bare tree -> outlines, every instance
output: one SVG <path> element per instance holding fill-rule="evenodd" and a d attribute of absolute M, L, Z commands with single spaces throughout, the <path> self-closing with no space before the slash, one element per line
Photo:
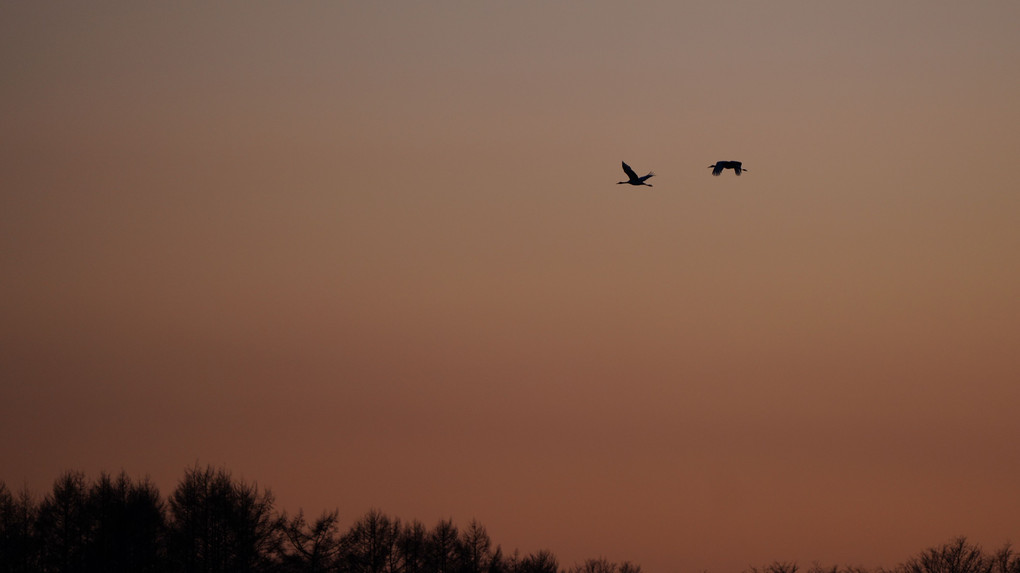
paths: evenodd
<path fill-rule="evenodd" d="M 764 566 L 760 568 L 751 566 L 747 573 L 796 573 L 800 567 L 794 562 L 787 562 L 775 561 L 772 563 Z M 808 573 L 815 573 L 813 570 Z"/>
<path fill-rule="evenodd" d="M 859 565 L 845 566 L 834 565 L 830 566 L 824 566 L 817 562 L 814 562 L 811 568 L 807 570 L 807 573 L 870 573 L 867 568 Z M 877 573 L 893 573 L 891 572 L 885 572 L 880 568 L 874 572 Z"/>
<path fill-rule="evenodd" d="M 619 573 L 642 573 L 641 567 L 628 561 L 625 561 L 620 564 Z"/>
<path fill-rule="evenodd" d="M 341 538 L 341 551 L 344 570 L 353 573 L 383 573 L 391 564 L 391 557 L 395 550 L 400 532 L 399 523 L 395 522 L 378 510 L 372 509 L 354 524 L 350 530 Z"/>
<path fill-rule="evenodd" d="M 259 490 L 258 485 L 234 481 L 226 470 L 202 469 L 196 467 L 189 470 L 170 498 L 169 504 L 171 516 L 171 550 L 176 558 L 175 566 L 178 570 L 205 572 L 256 572 L 270 569 L 270 556 L 278 554 L 280 525 L 273 511 L 273 495 L 267 490 Z"/>
<path fill-rule="evenodd" d="M 85 567 L 85 553 L 90 541 L 90 531 L 87 484 L 84 473 L 69 471 L 55 481 L 52 492 L 45 497 L 40 505 L 37 522 L 37 528 L 41 550 L 41 569 L 45 571 L 82 571 Z"/>
<path fill-rule="evenodd" d="M 196 466 L 188 470 L 166 501 L 148 478 L 134 482 L 123 472 L 116 476 L 104 472 L 91 484 L 82 472 L 69 471 L 55 480 L 53 490 L 37 504 L 26 489 L 18 498 L 0 481 L 0 573 L 104 572 L 161 573 L 299 573 L 561 573 L 556 557 L 546 549 L 523 557 L 516 550 L 509 558 L 493 543 L 484 526 L 475 519 L 461 532 L 451 519 L 441 520 L 430 530 L 417 520 L 405 524 L 373 509 L 342 533 L 338 530 L 338 511 L 328 511 L 311 523 L 300 510 L 294 517 L 275 512 L 273 494 L 255 484 L 233 479 L 227 470 Z M 602 558 L 588 560 L 563 573 L 641 573 L 641 568 L 629 562 L 618 564 Z M 1016 562 L 1007 546 L 997 562 L 1004 563 L 996 571 L 978 573 L 1020 573 L 1012 568 Z M 767 573 L 796 573 L 793 569 Z"/>
<path fill-rule="evenodd" d="M 472 520 L 466 530 L 462 532 L 459 546 L 460 552 L 459 560 L 461 573 L 482 573 L 490 570 L 492 563 L 491 540 L 485 528 L 476 520 Z"/>
<path fill-rule="evenodd" d="M 133 482 L 128 489 L 125 510 L 125 521 L 128 527 L 125 540 L 127 546 L 125 562 L 128 571 L 141 572 L 152 572 L 163 571 L 167 560 L 166 549 L 167 521 L 166 506 L 157 487 L 147 478 Z"/>
<path fill-rule="evenodd" d="M 33 573 L 41 569 L 38 559 L 38 545 L 34 530 L 38 514 L 38 510 L 30 493 L 25 488 L 17 498 L 10 492 L 5 483 L 0 482 L 0 571 L 8 571 L 12 573 Z"/>
<path fill-rule="evenodd" d="M 399 556 L 400 564 L 400 572 L 405 573 L 421 573 L 427 570 L 428 552 L 428 534 L 427 529 L 420 521 L 414 520 L 401 527 L 397 542 L 396 552 Z"/>
<path fill-rule="evenodd" d="M 338 536 L 338 510 L 324 513 L 311 524 L 307 523 L 301 511 L 290 520 L 285 513 L 281 518 L 284 545 L 281 549 L 281 560 L 284 571 L 290 571 L 308 573 L 324 573 L 334 568 L 339 554 L 340 542 Z"/>
<path fill-rule="evenodd" d="M 1020 573 L 1020 556 L 1014 552 L 1010 543 L 1006 543 L 1001 549 L 994 554 L 991 558 L 993 562 L 993 573 Z"/>
<path fill-rule="evenodd" d="M 115 479 L 105 472 L 89 487 L 88 500 L 88 513 L 90 532 L 90 542 L 86 552 L 87 569 L 94 571 L 129 571 L 138 572 L 157 571 L 164 560 L 161 549 L 165 526 L 165 510 L 157 489 L 147 480 L 134 484 L 130 478 L 123 472 Z"/>
<path fill-rule="evenodd" d="M 440 520 L 428 535 L 427 552 L 427 570 L 431 573 L 455 573 L 459 552 L 459 537 L 458 530 L 451 520 Z"/>
<path fill-rule="evenodd" d="M 980 546 L 969 544 L 965 537 L 961 536 L 950 542 L 937 547 L 930 548 L 903 564 L 903 569 L 908 573 L 991 573 L 994 566 L 994 561 L 983 554 Z"/>
<path fill-rule="evenodd" d="M 515 573 L 559 573 L 559 565 L 557 560 L 551 552 L 547 550 L 541 550 L 518 560 L 514 558 L 515 564 L 511 570 Z"/>
<path fill-rule="evenodd" d="M 588 559 L 581 564 L 576 565 L 567 572 L 570 573 L 641 573 L 641 567 L 627 561 L 618 564 L 610 561 L 605 558 L 601 557 Z"/>
<path fill-rule="evenodd" d="M 617 573 L 618 565 L 609 561 L 603 557 L 598 558 L 591 558 L 586 560 L 582 563 L 575 566 L 569 570 L 569 573 Z"/>
<path fill-rule="evenodd" d="M 260 490 L 255 483 L 248 484 L 242 481 L 235 481 L 233 485 L 234 501 L 230 531 L 235 547 L 236 562 L 233 570 L 239 573 L 263 571 L 272 568 L 271 556 L 275 554 L 280 541 L 280 524 L 274 509 L 275 498 L 269 490 Z"/>
<path fill-rule="evenodd" d="M 509 573 L 508 561 L 504 556 L 501 546 L 497 545 L 491 556 L 488 573 Z"/>

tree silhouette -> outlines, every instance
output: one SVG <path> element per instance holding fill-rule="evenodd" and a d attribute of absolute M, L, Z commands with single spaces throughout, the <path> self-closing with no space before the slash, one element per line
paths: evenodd
<path fill-rule="evenodd" d="M 426 527 L 420 521 L 414 520 L 401 527 L 400 534 L 397 541 L 397 551 L 400 557 L 402 573 L 422 573 L 427 570 L 428 554 L 428 535 Z"/>
<path fill-rule="evenodd" d="M 285 513 L 280 520 L 283 536 L 283 545 L 280 552 L 281 571 L 289 572 L 324 573 L 334 569 L 340 552 L 340 541 L 338 537 L 338 511 L 334 510 L 323 514 L 312 524 L 307 524 L 301 511 L 293 518 L 288 520 Z"/>
<path fill-rule="evenodd" d="M 128 488 L 124 513 L 126 531 L 121 548 L 125 555 L 124 563 L 127 571 L 146 572 L 164 571 L 167 558 L 165 543 L 168 525 L 166 507 L 158 489 L 149 479 L 145 479 L 131 484 Z"/>
<path fill-rule="evenodd" d="M 995 564 L 993 560 L 985 556 L 978 545 L 969 544 L 965 537 L 961 536 L 950 542 L 937 547 L 929 548 L 916 557 L 909 560 L 904 564 L 904 568 L 907 573 L 991 573 Z"/>
<path fill-rule="evenodd" d="M 89 519 L 88 492 L 84 472 L 67 472 L 55 481 L 52 492 L 46 496 L 40 504 L 37 522 L 37 532 L 41 550 L 40 563 L 41 569 L 45 571 L 80 572 L 86 571 L 86 548 L 89 544 L 91 535 Z"/>
<path fill-rule="evenodd" d="M 617 573 L 617 568 L 616 564 L 610 562 L 604 558 L 593 558 L 585 561 L 583 564 L 577 565 L 568 572 L 571 573 Z"/>
<path fill-rule="evenodd" d="M 557 560 L 551 552 L 547 550 L 541 550 L 520 559 L 515 555 L 511 560 L 509 567 L 509 571 L 513 573 L 559 573 L 559 565 Z"/>
<path fill-rule="evenodd" d="M 5 483 L 0 482 L 0 571 L 8 571 L 12 573 L 28 573 L 40 570 L 38 559 L 38 544 L 34 531 L 37 520 L 37 508 L 29 492 L 24 489 L 17 498 L 10 492 Z"/>
<path fill-rule="evenodd" d="M 426 557 L 427 569 L 430 573 L 455 573 L 458 556 L 460 552 L 459 547 L 459 536 L 457 528 L 451 520 L 440 520 L 429 534 Z"/>
<path fill-rule="evenodd" d="M 164 559 L 159 542 L 163 536 L 165 527 L 165 510 L 157 489 L 147 479 L 135 485 L 123 471 L 115 480 L 104 472 L 89 489 L 86 511 L 86 518 L 89 529 L 89 541 L 85 551 L 85 564 L 88 571 L 117 572 L 137 572 L 158 571 Z"/>
<path fill-rule="evenodd" d="M 847 566 L 841 567 L 836 565 L 825 567 L 818 562 L 814 562 L 811 568 L 807 570 L 807 573 L 869 573 L 867 569 L 861 566 Z M 885 573 L 880 568 L 877 573 Z"/>
<path fill-rule="evenodd" d="M 761 573 L 796 573 L 799 568 L 797 564 L 792 562 L 786 562 L 774 561 L 774 562 L 762 568 Z M 757 569 L 752 567 L 752 573 L 759 573 Z"/>
<path fill-rule="evenodd" d="M 234 481 L 225 470 L 214 470 L 211 466 L 203 469 L 197 467 L 187 470 L 184 478 L 170 498 L 169 504 L 172 521 L 170 536 L 170 548 L 175 558 L 173 564 L 176 570 L 191 572 L 223 573 L 230 572 L 244 573 L 268 570 L 271 563 L 271 556 L 278 553 L 280 527 L 273 511 L 273 495 L 267 490 L 260 491 L 257 485 Z"/>
<path fill-rule="evenodd" d="M 552 552 L 543 550 L 522 557 L 516 550 L 508 557 L 494 544 L 484 526 L 475 519 L 461 532 L 451 519 L 440 520 L 431 530 L 415 519 L 405 523 L 374 508 L 340 533 L 337 510 L 325 512 L 309 523 L 300 509 L 294 517 L 275 511 L 273 493 L 252 483 L 234 480 L 226 470 L 195 466 L 186 470 L 184 476 L 166 502 L 148 478 L 134 482 L 122 471 L 116 478 L 104 472 L 91 484 L 82 472 L 68 470 L 54 481 L 52 490 L 37 503 L 27 488 L 16 495 L 0 480 L 0 573 L 179 573 L 278 573 L 641 573 L 641 567 L 627 561 L 617 564 L 599 556 L 562 570 Z M 1020 557 L 1009 544 L 990 554 L 961 536 L 949 542 L 926 549 L 891 570 L 878 568 L 873 573 L 1020 573 Z M 775 561 L 761 568 L 751 567 L 747 573 L 797 573 L 799 566 L 795 562 Z M 806 573 L 870 573 L 864 567 L 823 567 L 816 562 Z"/>
<path fill-rule="evenodd" d="M 1020 573 L 1020 556 L 1015 553 L 1009 543 L 1007 543 L 991 557 L 993 564 L 992 572 L 996 573 Z"/>
<path fill-rule="evenodd" d="M 619 564 L 611 562 L 604 558 L 588 559 L 585 562 L 570 569 L 567 573 L 641 573 L 641 568 L 627 561 Z"/>
<path fill-rule="evenodd" d="M 399 523 L 391 520 L 379 510 L 373 509 L 355 523 L 347 534 L 342 537 L 341 542 L 342 563 L 344 570 L 353 573 L 381 573 L 390 570 L 400 531 Z"/>
<path fill-rule="evenodd" d="M 620 564 L 619 573 L 642 573 L 642 570 L 640 566 L 629 561 L 625 561 Z"/>
<path fill-rule="evenodd" d="M 493 556 L 491 550 L 491 540 L 485 528 L 476 520 L 472 520 L 467 528 L 461 535 L 459 546 L 460 551 L 459 560 L 460 564 L 459 571 L 463 573 L 483 573 L 491 570 L 493 562 Z"/>

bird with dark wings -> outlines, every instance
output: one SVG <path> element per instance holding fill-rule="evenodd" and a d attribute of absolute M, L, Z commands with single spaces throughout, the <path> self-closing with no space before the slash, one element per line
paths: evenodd
<path fill-rule="evenodd" d="M 714 164 L 709 166 L 709 168 L 713 169 L 712 174 L 714 176 L 718 176 L 722 173 L 724 169 L 733 169 L 736 175 L 740 176 L 742 172 L 747 170 L 742 167 L 742 163 L 739 161 L 718 161 Z"/>
<path fill-rule="evenodd" d="M 629 165 L 622 161 L 622 168 L 629 179 L 626 181 L 620 181 L 616 184 L 628 184 L 637 186 L 642 185 L 652 187 L 652 185 L 645 182 L 648 178 L 655 176 L 653 172 L 649 172 L 648 174 L 639 177 L 633 169 Z"/>

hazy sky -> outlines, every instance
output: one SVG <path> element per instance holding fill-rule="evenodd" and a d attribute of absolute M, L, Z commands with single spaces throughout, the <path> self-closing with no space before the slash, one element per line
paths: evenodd
<path fill-rule="evenodd" d="M 638 562 L 648 571 L 736 571 L 775 560 L 889 566 L 960 533 L 991 548 L 1020 539 L 1020 169 L 1020 2 L 164 2 L 4 2 L 0 15 L 0 480 L 44 493 L 65 469 L 150 475 L 167 495 L 188 466 L 211 464 L 273 489 L 281 507 L 314 513 L 335 507 L 350 521 L 374 507 L 402 519 L 480 521 L 506 550 L 552 550 L 566 566 L 589 556 Z M 620 160 L 653 177 L 654 188 L 621 186 Z M 712 177 L 706 166 L 729 158 L 743 161 L 749 172 Z"/>

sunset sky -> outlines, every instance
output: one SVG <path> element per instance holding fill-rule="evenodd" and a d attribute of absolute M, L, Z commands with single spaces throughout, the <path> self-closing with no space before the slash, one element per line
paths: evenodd
<path fill-rule="evenodd" d="M 404 519 L 480 521 L 504 551 L 549 549 L 566 567 L 591 556 L 640 563 L 646 572 L 732 572 L 778 560 L 889 567 L 960 534 L 993 550 L 1020 534 L 1020 2 L 894 1 L 636 2 L 123 2 L 3 2 L 0 17 L 0 481 L 43 495 L 65 469 L 149 476 L 168 495 L 189 466 L 210 464 L 273 490 L 279 508 L 315 514 L 336 507 L 347 524 L 373 508 Z M 643 174 L 654 169 L 653 188 L 622 185 L 621 159 Z M 741 159 L 749 172 L 712 177 L 707 165 Z"/>

